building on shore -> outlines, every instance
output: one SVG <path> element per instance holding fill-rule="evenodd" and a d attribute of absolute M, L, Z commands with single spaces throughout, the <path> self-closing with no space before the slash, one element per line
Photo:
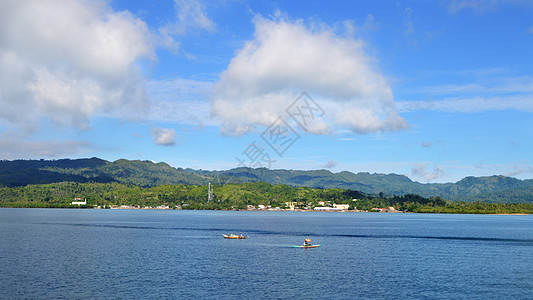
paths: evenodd
<path fill-rule="evenodd" d="M 70 204 L 73 205 L 87 205 L 87 203 L 86 199 L 83 199 L 79 197 L 77 197 L 73 199 L 75 200 Z M 81 201 L 82 200 L 84 201 Z"/>
<path fill-rule="evenodd" d="M 298 204 L 298 202 L 285 202 L 285 206 L 289 208 L 287 209 L 294 210 L 295 208 Z"/>
<path fill-rule="evenodd" d="M 333 204 L 333 208 L 338 208 L 344 210 L 348 210 L 349 208 L 349 204 Z"/>

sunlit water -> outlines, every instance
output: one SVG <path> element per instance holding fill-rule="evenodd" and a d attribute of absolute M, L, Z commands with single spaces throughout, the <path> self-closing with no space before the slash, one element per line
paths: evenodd
<path fill-rule="evenodd" d="M 405 299 L 520 299 L 533 298 L 533 216 L 445 215 L 413 214 L 300 212 L 157 211 L 123 210 L 0 209 L 0 299 L 30 298 L 35 299 L 192 299 L 254 299 L 281 298 L 352 299 L 356 298 Z M 291 248 L 290 244 L 301 244 L 305 237 L 322 246 L 314 249 Z M 222 237 L 222 233 L 242 233 L 250 237 L 245 240 L 229 240 Z"/>

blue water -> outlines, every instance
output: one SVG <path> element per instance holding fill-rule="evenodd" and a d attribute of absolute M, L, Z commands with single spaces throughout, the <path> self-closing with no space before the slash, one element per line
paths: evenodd
<path fill-rule="evenodd" d="M 333 299 L 533 299 L 533 216 L 447 215 L 413 214 L 300 212 L 163 211 L 115 210 L 4 209 L 0 209 L 0 298 L 5 299 L 223 299 L 286 299 L 290 298 Z M 301 244 L 306 237 L 323 246 L 313 249 L 290 248 L 290 244 Z M 246 240 L 230 240 L 222 238 L 222 233 L 240 233 L 251 236 Z"/>

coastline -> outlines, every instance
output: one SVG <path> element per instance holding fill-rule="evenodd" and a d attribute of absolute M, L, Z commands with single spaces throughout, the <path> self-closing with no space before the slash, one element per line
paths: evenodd
<path fill-rule="evenodd" d="M 205 209 L 207 211 L 237 211 L 260 212 L 301 212 L 312 213 L 316 212 L 339 213 L 358 213 L 381 214 L 448 214 L 478 215 L 490 215 L 513 216 L 526 216 L 533 215 L 533 213 L 493 213 L 473 212 L 469 213 L 461 212 L 419 212 L 397 211 L 376 211 L 354 210 L 315 210 L 307 209 L 309 210 L 299 209 L 252 209 L 254 210 L 246 209 Z M 4 206 L 0 205 L 0 208 L 20 208 L 27 209 L 25 208 L 42 209 L 91 209 L 98 210 L 102 209 L 105 210 L 109 209 L 114 210 L 173 210 L 196 211 L 202 211 L 203 209 L 187 209 L 167 207 L 116 207 L 112 208 L 90 207 L 60 206 L 54 207 L 46 206 L 40 207 Z"/>

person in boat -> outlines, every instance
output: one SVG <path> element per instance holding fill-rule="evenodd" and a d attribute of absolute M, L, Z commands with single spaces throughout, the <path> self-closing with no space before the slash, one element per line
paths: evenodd
<path fill-rule="evenodd" d="M 311 240 L 309 239 L 305 239 L 304 242 L 304 246 L 310 246 Z"/>

